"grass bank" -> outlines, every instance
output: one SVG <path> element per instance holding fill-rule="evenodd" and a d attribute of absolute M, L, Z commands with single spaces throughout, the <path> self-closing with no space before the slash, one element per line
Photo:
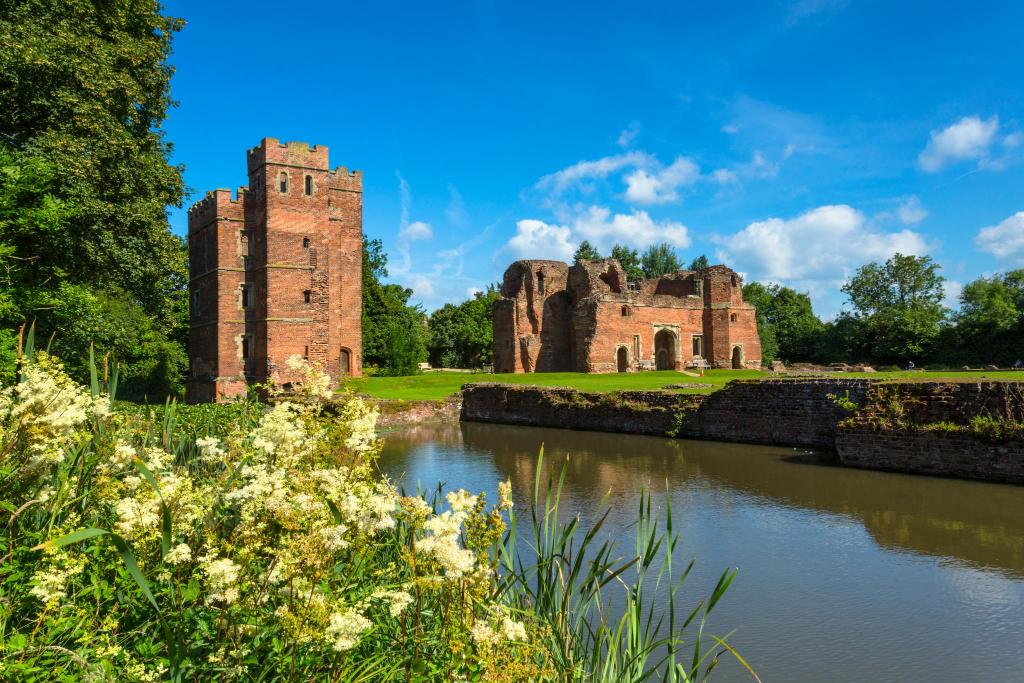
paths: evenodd
<path fill-rule="evenodd" d="M 558 373 L 504 374 L 435 372 L 403 377 L 366 377 L 352 380 L 351 384 L 358 392 L 380 399 L 425 400 L 439 400 L 458 392 L 463 384 L 474 382 L 490 382 L 567 387 L 590 392 L 607 392 L 629 390 L 657 390 L 671 384 L 688 383 L 710 385 L 677 390 L 683 393 L 711 393 L 734 379 L 758 379 L 774 377 L 769 373 L 751 370 L 708 370 L 702 378 L 674 371 L 659 371 L 632 373 L 591 374 L 566 372 Z M 852 373 L 828 373 L 828 377 L 891 379 L 959 381 L 984 379 L 1009 379 L 1024 380 L 1024 372 L 1006 371 L 937 371 L 933 372 L 901 371 L 897 372 Z"/>

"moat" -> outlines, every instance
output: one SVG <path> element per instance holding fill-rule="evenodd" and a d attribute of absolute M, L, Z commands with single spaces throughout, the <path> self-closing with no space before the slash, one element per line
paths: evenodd
<path fill-rule="evenodd" d="M 1024 487 L 846 469 L 829 465 L 825 458 L 797 449 L 474 423 L 414 427 L 387 435 L 379 468 L 409 489 L 434 488 L 439 481 L 495 496 L 498 481 L 511 478 L 518 511 L 523 512 L 533 485 L 538 447 L 545 444 L 545 467 L 554 471 L 568 464 L 564 510 L 588 518 L 606 492 L 612 509 L 606 529 L 620 539 L 622 554 L 630 552 L 638 491 L 647 484 L 663 495 L 667 481 L 675 524 L 682 538 L 675 562 L 698 560 L 683 595 L 687 607 L 706 595 L 725 566 L 739 567 L 739 576 L 711 619 L 711 633 L 735 632 L 730 639 L 765 681 L 1018 681 L 1021 669 L 1019 650 L 1024 634 Z M 751 680 L 736 664 L 723 659 L 719 680 Z"/>

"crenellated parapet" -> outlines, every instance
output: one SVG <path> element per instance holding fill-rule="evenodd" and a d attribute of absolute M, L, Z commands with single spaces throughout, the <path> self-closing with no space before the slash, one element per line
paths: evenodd
<path fill-rule="evenodd" d="M 233 197 L 231 189 L 221 188 L 207 192 L 205 196 L 193 204 L 188 211 L 189 232 L 199 229 L 220 218 L 227 218 L 242 219 L 244 215 L 244 200 L 248 187 L 238 187 L 237 194 Z"/>
<path fill-rule="evenodd" d="M 304 142 L 291 141 L 283 143 L 274 138 L 264 138 L 257 146 L 248 150 L 247 156 L 248 168 L 250 173 L 262 166 L 268 164 L 329 171 L 329 150 L 327 146 L 319 145 L 310 145 Z"/>

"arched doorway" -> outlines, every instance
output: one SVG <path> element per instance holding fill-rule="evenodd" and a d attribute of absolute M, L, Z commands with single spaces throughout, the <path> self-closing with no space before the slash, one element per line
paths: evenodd
<path fill-rule="evenodd" d="M 628 350 L 624 347 L 619 347 L 617 351 L 617 372 L 628 372 Z"/>
<path fill-rule="evenodd" d="M 732 369 L 742 369 L 743 365 L 743 359 L 742 348 L 739 346 L 735 346 L 732 351 Z"/>
<path fill-rule="evenodd" d="M 675 334 L 668 330 L 663 329 L 656 333 L 654 340 L 656 367 L 659 370 L 668 370 L 675 369 L 676 361 L 676 341 Z"/>
<path fill-rule="evenodd" d="M 351 375 L 351 354 L 350 350 L 346 348 L 341 349 L 339 368 L 341 375 L 346 376 Z"/>

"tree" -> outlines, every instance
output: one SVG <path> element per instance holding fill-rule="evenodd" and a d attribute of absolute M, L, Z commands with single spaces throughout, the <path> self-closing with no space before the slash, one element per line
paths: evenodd
<path fill-rule="evenodd" d="M 187 252 L 183 242 L 169 231 L 165 207 L 181 204 L 185 192 L 180 167 L 169 163 L 170 148 L 160 127 L 172 102 L 169 95 L 171 39 L 182 22 L 162 15 L 159 3 L 129 0 L 96 3 L 85 0 L 34 0 L 0 6 L 0 192 L 0 260 L 4 266 L 0 290 L 0 318 L 5 329 L 0 338 L 0 376 L 11 372 L 9 346 L 18 325 L 35 320 L 38 338 L 52 338 L 74 376 L 81 380 L 90 341 L 100 355 L 111 352 L 122 365 L 122 387 L 130 393 L 133 387 L 156 395 L 180 390 L 187 363 L 183 361 L 188 325 L 187 292 Z"/>
<path fill-rule="evenodd" d="M 583 240 L 579 245 L 573 256 L 574 263 L 578 263 L 585 260 L 598 260 L 602 258 L 599 252 L 587 240 Z"/>
<path fill-rule="evenodd" d="M 615 244 L 612 249 L 611 253 L 611 257 L 618 260 L 622 266 L 626 274 L 627 280 L 632 281 L 636 281 L 644 279 L 644 272 L 641 263 L 638 251 L 630 248 L 624 245 Z"/>
<path fill-rule="evenodd" d="M 384 374 L 395 375 L 413 374 L 418 371 L 418 364 L 426 360 L 426 329 L 422 320 L 424 316 L 422 308 L 407 304 L 414 291 L 396 284 L 385 284 L 380 281 L 388 276 L 387 265 L 388 258 L 379 239 L 368 239 L 364 234 L 362 264 L 362 318 L 363 364 L 368 367 L 379 366 Z"/>
<path fill-rule="evenodd" d="M 766 327 L 777 347 L 777 356 L 787 361 L 806 361 L 812 358 L 824 326 L 814 313 L 810 297 L 791 288 L 773 284 L 764 285 L 758 282 L 749 282 L 743 286 L 743 295 L 745 302 L 753 304 L 758 309 L 759 333 L 762 337 L 762 350 L 764 345 L 762 326 Z"/>
<path fill-rule="evenodd" d="M 499 297 L 499 286 L 493 283 L 483 292 L 477 292 L 469 299 L 457 305 L 447 304 L 433 312 L 429 319 L 429 361 L 435 366 L 468 368 L 479 367 L 493 361 L 493 335 L 492 312 L 494 303 Z"/>
<path fill-rule="evenodd" d="M 853 308 L 852 314 L 862 325 L 862 346 L 873 361 L 901 364 L 911 360 L 921 365 L 932 352 L 947 313 L 942 304 L 944 279 L 938 272 L 940 266 L 927 256 L 917 257 L 897 253 L 883 264 L 871 263 L 861 267 L 857 272 L 842 288 Z"/>
<path fill-rule="evenodd" d="M 689 264 L 688 269 L 694 271 L 703 269 L 709 267 L 709 262 L 707 257 L 703 253 L 693 259 Z"/>
<path fill-rule="evenodd" d="M 948 361 L 956 362 L 1011 364 L 1024 357 L 1024 268 L 988 278 L 981 277 L 965 285 L 960 297 L 961 308 L 954 317 L 955 323 L 953 333 L 942 347 L 944 351 L 956 349 L 960 352 L 951 356 Z"/>
<path fill-rule="evenodd" d="M 646 278 L 655 278 L 667 274 L 678 272 L 682 267 L 674 250 L 670 244 L 663 242 L 650 246 L 641 257 L 641 264 Z"/>

